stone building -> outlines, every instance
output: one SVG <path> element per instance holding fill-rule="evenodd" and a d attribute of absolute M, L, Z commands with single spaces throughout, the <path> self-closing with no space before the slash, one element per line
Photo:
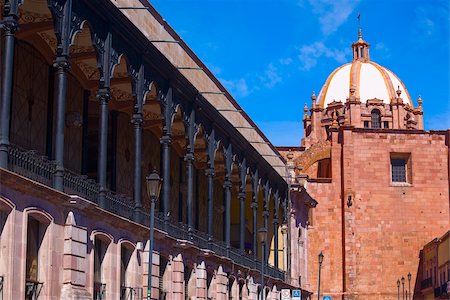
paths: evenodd
<path fill-rule="evenodd" d="M 292 176 L 292 205 L 317 202 L 317 207 L 310 211 L 306 232 L 298 232 L 298 252 L 302 254 L 302 236 L 308 235 L 306 277 L 300 284 L 316 292 L 318 281 L 318 254 L 323 250 L 324 257 L 321 273 L 321 295 L 331 295 L 334 299 L 397 299 L 397 279 L 411 272 L 415 299 L 422 299 L 418 279 L 419 253 L 423 246 L 434 237 L 443 235 L 450 227 L 449 202 L 449 167 L 450 131 L 424 131 L 423 122 L 422 100 L 419 95 L 415 106 L 404 84 L 392 71 L 370 60 L 369 45 L 363 38 L 360 29 L 358 40 L 352 44 L 353 60 L 333 71 L 324 84 L 318 96 L 313 93 L 311 107 L 304 106 L 304 137 L 299 148 L 280 147 L 279 149 L 288 160 Z M 295 279 L 302 269 L 298 267 L 292 275 Z M 296 234 L 293 230 L 291 242 L 294 248 Z"/>
<path fill-rule="evenodd" d="M 450 231 L 448 231 L 442 237 L 435 238 L 424 246 L 420 253 L 420 261 L 417 282 L 420 282 L 420 295 L 426 300 L 433 299 L 450 299 L 450 293 Z"/>
<path fill-rule="evenodd" d="M 280 288 L 295 288 L 293 265 L 297 266 L 291 247 L 289 190 L 285 160 L 208 69 L 146 0 L 2 0 L 1 5 L 3 38 L 1 42 L 0 171 L 0 299 L 142 299 L 147 293 L 149 254 L 149 201 L 146 190 L 146 175 L 156 169 L 162 177 L 161 196 L 156 205 L 154 247 L 151 269 L 151 299 L 257 299 L 262 292 L 262 281 L 267 299 L 278 299 Z M 262 244 L 257 233 L 260 228 L 267 229 L 267 242 Z M 305 227 L 307 217 L 303 215 L 296 227 Z M 306 212 L 307 205 L 297 207 L 297 211 Z M 310 294 L 303 290 L 303 299 Z M 263 278 L 259 271 L 265 266 Z"/>

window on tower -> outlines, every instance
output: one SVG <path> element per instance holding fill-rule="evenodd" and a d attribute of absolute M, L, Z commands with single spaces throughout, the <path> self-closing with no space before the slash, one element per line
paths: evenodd
<path fill-rule="evenodd" d="M 394 184 L 399 183 L 412 183 L 411 161 L 410 157 L 412 156 L 408 153 L 390 153 L 391 178 L 391 182 Z"/>
<path fill-rule="evenodd" d="M 381 128 L 381 114 L 379 110 L 377 109 L 373 109 L 371 113 L 371 128 Z"/>

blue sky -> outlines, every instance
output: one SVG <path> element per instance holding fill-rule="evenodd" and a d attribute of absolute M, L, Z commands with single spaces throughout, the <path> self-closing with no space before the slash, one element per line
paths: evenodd
<path fill-rule="evenodd" d="M 275 146 L 299 146 L 303 130 L 302 121 L 304 103 L 311 104 L 310 96 L 312 91 L 319 92 L 327 77 L 335 68 L 351 60 L 351 43 L 357 39 L 357 14 L 361 12 L 361 23 L 364 39 L 371 44 L 371 59 L 395 72 L 405 84 L 415 104 L 418 96 L 422 96 L 426 129 L 450 129 L 449 26 L 450 21 L 449 1 L 445 0 L 231 0 L 151 0 L 150 2 L 219 79 Z"/>

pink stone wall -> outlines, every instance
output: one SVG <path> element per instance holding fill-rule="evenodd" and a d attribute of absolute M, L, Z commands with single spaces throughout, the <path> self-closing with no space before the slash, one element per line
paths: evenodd
<path fill-rule="evenodd" d="M 432 237 L 441 236 L 450 228 L 449 199 L 448 147 L 443 133 L 372 132 L 367 130 L 355 130 L 345 129 L 332 134 L 332 170 L 333 178 L 331 183 L 307 183 L 307 191 L 319 203 L 313 214 L 312 223 L 309 229 L 309 261 L 310 281 L 313 291 L 317 289 L 318 254 L 322 249 L 325 256 L 323 264 L 321 290 L 325 293 L 338 296 L 345 292 L 347 299 L 394 299 L 397 293 L 396 280 L 410 271 L 413 276 L 411 282 L 415 282 L 419 263 L 419 251 Z M 391 183 L 390 156 L 391 152 L 411 154 L 412 172 L 411 184 L 395 184 Z M 347 197 L 352 195 L 352 206 L 347 206 Z"/>

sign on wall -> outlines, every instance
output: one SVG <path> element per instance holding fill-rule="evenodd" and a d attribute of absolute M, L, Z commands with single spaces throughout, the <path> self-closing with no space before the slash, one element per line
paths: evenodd
<path fill-rule="evenodd" d="M 301 300 L 301 290 L 293 290 L 292 293 L 292 300 Z"/>
<path fill-rule="evenodd" d="M 332 296 L 323 296 L 322 300 L 332 300 Z"/>
<path fill-rule="evenodd" d="M 291 300 L 291 294 L 290 289 L 282 289 L 281 292 L 281 300 Z"/>

